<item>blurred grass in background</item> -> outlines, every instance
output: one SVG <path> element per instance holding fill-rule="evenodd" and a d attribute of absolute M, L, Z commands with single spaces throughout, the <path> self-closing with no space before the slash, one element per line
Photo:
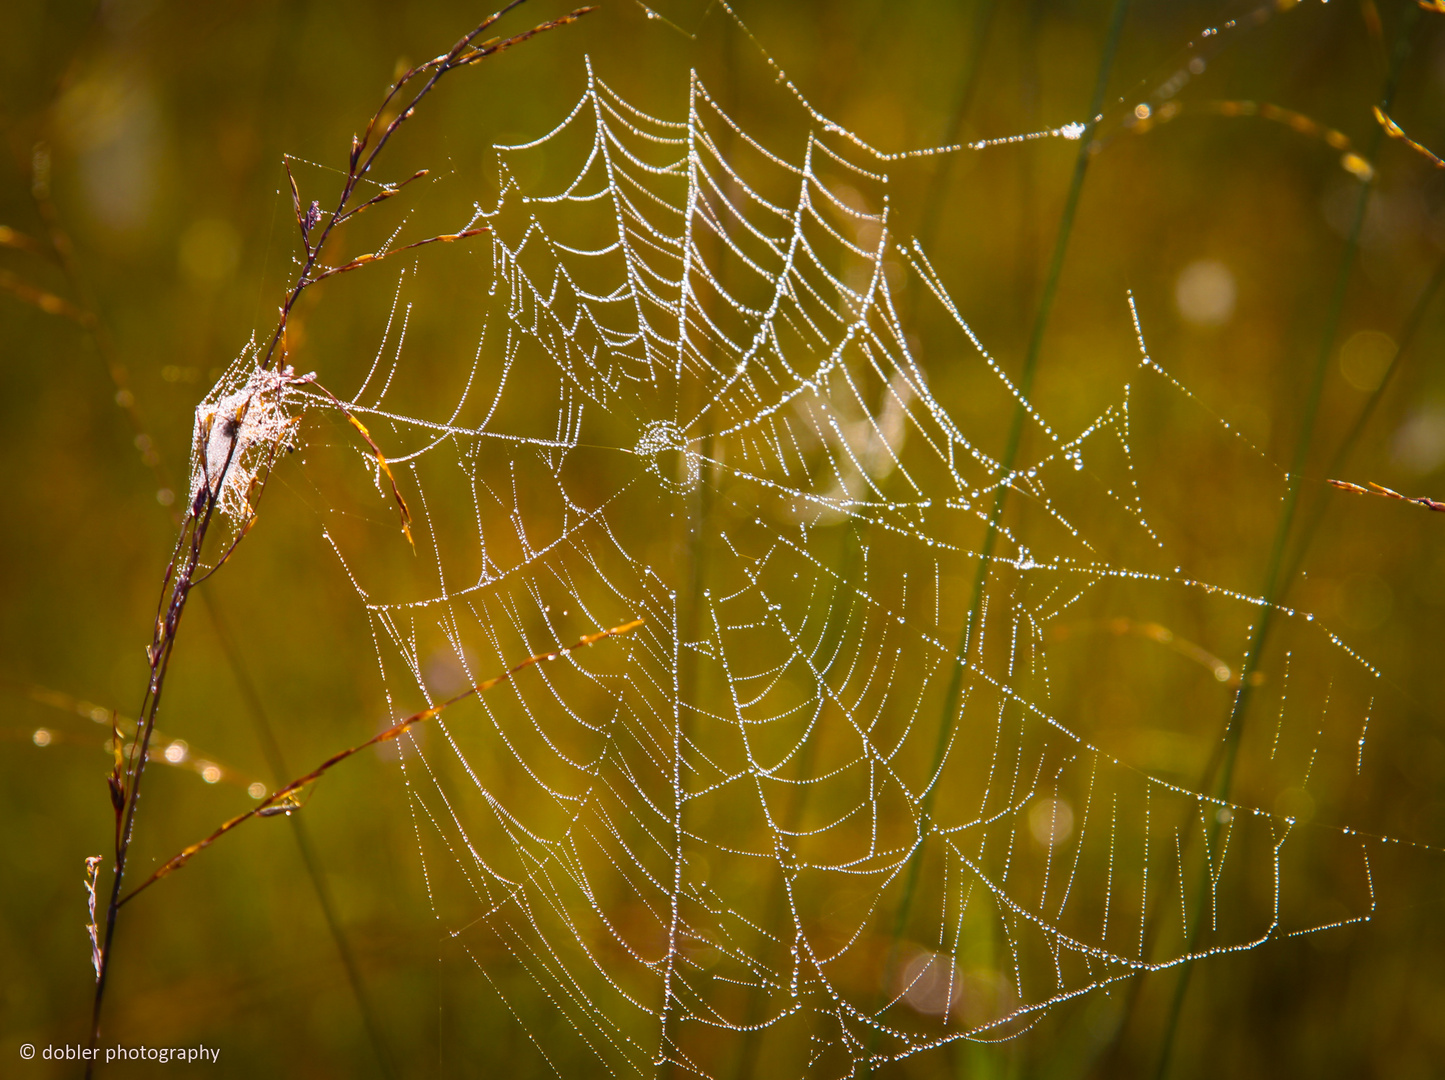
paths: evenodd
<path fill-rule="evenodd" d="M 252 333 L 272 325 L 297 250 L 281 155 L 294 153 L 304 193 L 326 190 L 389 78 L 458 37 L 483 11 L 458 3 L 18 2 L 0 39 L 0 224 L 45 235 L 33 194 L 36 146 L 49 148 L 48 182 L 143 422 L 139 440 L 93 339 L 66 319 L 0 294 L 0 339 L 8 388 L 0 397 L 0 1055 L 22 1042 L 84 1041 L 92 984 L 81 868 L 86 855 L 109 853 L 104 728 L 38 687 L 102 709 L 135 710 L 146 672 L 143 650 L 180 500 L 195 404 Z M 1277 474 L 1219 438 L 1218 416 L 1287 468 L 1360 178 L 1340 166 L 1340 151 L 1287 125 L 1190 106 L 1232 99 L 1269 102 L 1344 133 L 1360 148 L 1370 135 L 1389 48 L 1405 6 L 1341 0 L 1305 4 L 1239 36 L 1181 95 L 1185 110 L 1167 125 L 1108 129 L 1092 165 L 1041 361 L 1034 403 L 1059 431 L 1094 417 L 1137 360 L 1125 290 L 1136 297 L 1152 354 L 1194 398 L 1142 391 L 1133 403 L 1151 522 L 1191 576 L 1257 595 L 1283 489 Z M 1445 175 L 1397 142 L 1385 142 L 1306 473 L 1304 510 L 1330 503 L 1305 565 L 1286 602 L 1315 613 L 1384 674 L 1370 724 L 1364 775 L 1320 794 L 1321 818 L 1427 844 L 1445 844 L 1445 736 L 1439 706 L 1445 520 L 1402 504 L 1329 493 L 1320 472 L 1378 381 L 1403 323 L 1445 251 Z M 242 831 L 124 911 L 106 1036 L 222 1047 L 221 1075 L 378 1076 L 378 1061 L 287 827 L 277 821 Z M 1002 5 L 985 24 L 971 3 L 789 2 L 739 5 L 739 15 L 815 105 L 883 150 L 1023 132 L 1083 118 L 1108 18 L 1109 4 L 1040 1 Z M 1377 868 L 1380 911 L 1371 923 L 1200 964 L 1184 1010 L 1172 1076 L 1438 1076 L 1445 1060 L 1445 937 L 1440 904 L 1445 855 L 1406 854 Z M 797 146 L 797 115 L 775 108 L 776 93 L 750 44 L 702 0 L 658 7 L 696 39 L 617 0 L 583 23 L 452 78 L 401 136 L 388 177 L 430 166 L 440 178 L 411 200 L 410 231 L 452 226 L 496 197 L 493 145 L 549 130 L 577 99 L 585 53 L 626 96 L 655 115 L 678 116 L 692 65 L 750 133 L 770 145 Z M 472 966 L 439 940 L 396 763 L 370 753 L 329 776 L 303 814 L 399 1072 L 408 1076 L 543 1075 L 543 1065 Z M 318 536 L 300 475 L 282 466 L 258 526 L 231 565 L 208 586 L 295 772 L 371 735 L 385 719 L 366 617 Z M 894 173 L 895 232 L 930 229 L 929 254 L 965 316 L 1009 372 L 1017 371 L 1037 304 L 1076 145 L 1055 139 L 905 164 Z M 234 675 L 203 605 L 186 622 L 159 727 L 224 781 L 208 784 L 194 769 L 149 773 L 133 866 L 143 870 L 250 804 L 245 787 L 275 784 Z M 1224 685 L 1182 702 L 1164 674 L 1167 650 L 1138 648 L 1126 632 L 1084 631 L 1060 640 L 1053 678 L 1061 718 L 1136 766 L 1192 784 L 1228 710 Z M 1432 310 L 1368 428 L 1344 478 L 1445 498 L 1445 316 Z M 891 1075 L 1077 1077 L 1094 1069 L 1120 1023 L 1126 991 L 1059 1007 L 1022 1038 L 996 1047 L 922 1055 Z M 394 276 L 356 276 L 312 291 L 293 325 L 293 363 L 344 386 L 371 362 Z M 1129 12 L 1109 97 L 1143 100 L 1180 62 L 1184 45 L 1248 7 L 1137 2 Z M 1413 33 L 1393 116 L 1415 139 L 1445 147 L 1445 17 L 1424 13 Z M 1152 1075 L 1174 974 L 1149 977 L 1118 1037 L 1112 1075 Z M 1239 613 L 1221 618 L 1201 602 L 1138 611 L 1236 666 L 1244 643 Z M 927 357 L 935 394 L 995 454 L 1009 416 L 971 391 L 947 357 Z M 471 355 L 476 322 L 446 312 L 419 315 L 412 345 L 423 368 Z M 19 250 L 0 250 L 0 267 L 53 294 L 76 295 L 61 269 Z M 985 31 L 977 95 L 955 115 L 981 24 Z M 1334 671 L 1296 667 L 1290 679 L 1316 700 Z M 167 500 L 146 457 L 157 454 L 181 493 Z M 5 1065 L 6 1075 L 44 1074 L 45 1065 Z"/>

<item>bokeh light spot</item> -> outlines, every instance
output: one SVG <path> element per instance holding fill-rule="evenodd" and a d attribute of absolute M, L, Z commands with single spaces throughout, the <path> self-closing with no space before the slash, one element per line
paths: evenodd
<path fill-rule="evenodd" d="M 1049 798 L 1036 801 L 1029 811 L 1029 824 L 1030 830 L 1036 841 L 1043 846 L 1050 847 L 1061 843 L 1071 834 L 1073 826 L 1073 812 L 1069 804 L 1061 799 Z"/>
<path fill-rule="evenodd" d="M 1341 349 L 1339 360 L 1341 373 L 1350 385 L 1361 391 L 1372 391 L 1380 385 L 1397 350 L 1395 341 L 1384 333 L 1371 330 L 1362 330 L 1350 337 Z"/>
<path fill-rule="evenodd" d="M 1186 321 L 1201 327 L 1221 326 L 1229 322 L 1234 313 L 1237 297 L 1237 288 L 1234 276 L 1227 266 L 1217 260 L 1203 259 L 1191 263 L 1183 269 L 1176 282 L 1175 297 L 1179 312 Z"/>

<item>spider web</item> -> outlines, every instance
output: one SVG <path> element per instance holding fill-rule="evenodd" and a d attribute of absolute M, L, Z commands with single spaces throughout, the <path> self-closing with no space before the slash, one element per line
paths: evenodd
<path fill-rule="evenodd" d="M 703 1077 L 751 1067 L 765 1051 L 769 1075 L 843 1075 L 959 1040 L 1011 1038 L 1061 1003 L 1145 972 L 1371 917 L 1370 838 L 1346 828 L 1304 828 L 1274 796 L 1307 791 L 1313 769 L 1359 772 L 1376 672 L 1309 614 L 1287 609 L 1255 712 L 1280 718 L 1248 733 L 1242 754 L 1258 805 L 1218 801 L 1194 789 L 1203 760 L 1173 772 L 1087 738 L 1069 718 L 1072 683 L 1089 673 L 1067 649 L 1092 633 L 1172 655 L 1186 697 L 1230 681 L 1232 667 L 1144 616 L 1156 598 L 1194 597 L 1221 610 L 1220 640 L 1242 643 L 1263 601 L 1175 567 L 1143 496 L 1131 443 L 1131 401 L 1141 393 L 1189 394 L 1144 349 L 1110 405 L 1073 434 L 1050 425 L 977 339 L 920 245 L 892 231 L 887 156 L 800 103 L 808 133 L 787 153 L 752 140 L 692 75 L 681 119 L 648 116 L 587 68 L 584 93 L 556 127 L 531 143 L 500 147 L 500 199 L 480 216 L 494 231 L 476 308 L 477 358 L 438 381 L 398 377 L 409 311 L 397 303 L 372 369 L 347 404 L 380 438 L 415 513 L 418 560 L 389 529 L 338 513 L 325 536 L 366 607 L 390 711 L 399 716 L 516 662 L 641 616 L 641 629 L 530 671 L 405 738 L 400 757 L 435 915 L 559 1076 L 586 1060 L 614 1075 L 648 1074 L 665 1062 Z M 1004 416 L 1022 406 L 1038 453 L 1009 473 L 932 387 L 961 367 L 983 377 L 970 408 Z M 993 497 L 1002 485 L 1014 493 L 977 604 L 971 592 Z M 543 153 L 568 179 L 533 190 L 516 179 L 528 156 Z M 1289 687 L 1284 672 L 1312 658 L 1337 673 L 1330 687 Z M 354 494 L 382 522 L 388 495 L 367 456 L 378 490 Z M 1286 861 L 1301 848 L 1324 871 L 1292 875 Z M 1244 447 L 1279 494 L 1288 478 Z M 1136 650 L 1108 678 L 1144 667 Z"/>

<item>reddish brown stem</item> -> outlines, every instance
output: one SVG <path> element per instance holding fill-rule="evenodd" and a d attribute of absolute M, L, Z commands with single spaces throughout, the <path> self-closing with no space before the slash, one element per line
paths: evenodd
<path fill-rule="evenodd" d="M 285 785 L 247 812 L 226 821 L 205 838 L 188 846 L 161 866 L 119 901 L 122 906 L 157 881 L 185 865 L 190 859 L 226 834 L 250 819 L 271 816 L 278 811 L 288 813 L 296 804 L 296 793 L 313 783 L 337 764 L 371 746 L 397 738 L 415 724 L 434 718 L 451 706 L 509 680 L 528 667 L 555 659 L 608 638 L 626 634 L 642 625 L 645 619 L 638 619 L 583 637 L 572 645 L 529 657 L 501 674 L 479 683 L 440 703 L 411 715 L 360 744 L 336 753 L 309 772 Z"/>
<path fill-rule="evenodd" d="M 1368 482 L 1368 486 L 1364 487 L 1347 481 L 1330 479 L 1326 482 L 1336 488 L 1354 494 L 1375 495 L 1414 504 L 1435 512 L 1445 512 L 1445 501 L 1436 500 L 1426 496 L 1407 496 L 1388 488 L 1373 482 Z"/>
<path fill-rule="evenodd" d="M 218 497 L 237 452 L 237 438 L 233 436 L 219 476 L 212 477 L 207 470 L 208 454 L 201 454 L 202 481 L 183 519 L 177 545 L 163 582 L 152 641 L 147 648 L 150 676 L 140 712 L 140 729 L 131 753 L 123 790 L 124 820 L 117 833 L 114 874 L 99 957 L 90 1042 L 92 1050 L 98 1043 L 102 1010 L 127 855 L 130 846 L 141 785 L 162 693 L 179 626 L 191 589 L 210 574 L 196 576 L 207 534 L 218 504 Z M 312 236 L 323 215 L 315 202 L 303 214 L 300 193 L 287 165 L 295 214 L 305 250 L 305 260 L 283 303 L 274 333 L 258 366 L 269 369 L 285 336 L 289 314 L 303 290 L 322 279 L 378 260 L 378 255 L 363 257 L 311 277 L 333 229 L 348 216 L 347 207 L 357 187 L 393 133 L 414 114 L 415 107 L 448 71 L 496 54 L 535 35 L 571 23 L 591 9 L 582 9 L 505 40 L 474 47 L 472 41 L 523 0 L 513 0 L 465 36 L 447 53 L 404 74 L 390 90 L 361 139 L 353 139 L 347 175 L 336 209 L 329 215 L 313 243 Z M 391 102 L 406 84 L 424 71 L 431 76 L 401 112 L 391 119 L 367 154 L 372 133 Z M 263 810 L 353 752 L 337 755 L 314 775 L 277 793 L 250 813 L 225 825 L 196 849 Z M 390 468 L 364 427 L 343 407 L 352 423 L 361 431 L 390 478 Z M 398 250 L 475 235 L 480 229 L 430 238 Z M 410 540 L 409 514 L 393 479 L 392 485 L 403 515 L 403 526 Z M 53 245 L 63 261 L 68 253 L 68 241 L 56 230 Z M 46 310 L 57 307 L 55 301 L 21 295 Z M 357 208 L 356 213 L 390 195 L 383 195 Z M 0 281 L 17 293 L 23 283 Z M 515 670 L 551 656 L 530 658 Z M 159 873 L 140 885 L 136 893 L 158 878 Z M 112 374 L 120 384 L 118 367 L 112 364 Z M 235 546 L 234 542 L 217 565 L 223 563 Z M 87 1062 L 86 1077 L 93 1071 L 93 1060 Z M 595 636 L 592 640 L 620 631 L 616 630 Z M 250 406 L 249 398 L 237 418 Z M 44 185 L 36 179 L 38 194 Z"/>
<path fill-rule="evenodd" d="M 304 289 L 325 277 L 375 261 L 375 256 L 312 276 L 322 251 L 335 228 L 354 214 L 346 211 L 358 185 L 366 176 L 391 137 L 414 113 L 417 106 L 449 71 L 472 64 L 506 50 L 539 34 L 568 25 L 594 9 L 581 8 L 506 39 L 474 47 L 472 43 L 502 17 L 526 0 L 512 0 L 463 37 L 447 52 L 404 73 L 390 89 L 360 138 L 353 137 L 346 177 L 335 209 L 329 214 L 318 238 L 312 243 L 309 228 L 301 213 L 299 191 L 293 195 L 293 209 L 305 237 L 307 255 L 302 267 L 282 307 L 277 327 L 270 340 L 261 361 L 263 369 L 278 360 L 277 350 L 283 340 L 290 312 Z M 370 139 L 395 98 L 412 80 L 425 73 L 430 76 L 405 107 L 387 122 L 373 147 Z"/>

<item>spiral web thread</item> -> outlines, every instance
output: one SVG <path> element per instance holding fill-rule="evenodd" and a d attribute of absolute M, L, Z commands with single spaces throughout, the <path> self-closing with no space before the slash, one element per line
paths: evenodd
<path fill-rule="evenodd" d="M 1134 597 L 1195 595 L 1247 618 L 1263 601 L 1175 568 L 1145 506 L 1130 442 L 1131 392 L 1189 393 L 1145 351 L 1114 402 L 1074 435 L 1051 427 L 978 341 L 919 244 L 892 235 L 886 156 L 806 108 L 807 137 L 791 156 L 751 140 L 692 75 L 683 119 L 659 119 L 630 106 L 588 66 L 584 93 L 560 125 L 534 142 L 499 148 L 502 181 L 479 315 L 481 346 L 445 409 L 427 408 L 442 392 L 399 376 L 407 318 L 394 310 L 375 365 L 347 404 L 380 438 L 416 514 L 418 560 L 382 527 L 335 517 L 325 536 L 366 606 L 393 715 L 600 629 L 643 616 L 641 630 L 530 671 L 404 741 L 401 758 L 429 892 L 443 932 L 467 952 L 537 1053 L 561 1076 L 588 1060 L 613 1075 L 649 1074 L 665 1063 L 697 1076 L 742 1075 L 766 1052 L 767 1075 L 842 1075 L 958 1040 L 1011 1038 L 1059 1004 L 1143 972 L 1369 918 L 1375 903 L 1369 850 L 1388 841 L 1343 828 L 1310 826 L 1341 901 L 1323 915 L 1292 897 L 1283 863 L 1306 831 L 1291 814 L 1200 794 L 1182 771 L 1146 770 L 1076 734 L 1057 714 L 1070 689 L 1050 677 L 1048 649 L 1084 610 L 1129 611 Z M 1275 694 L 1280 717 L 1244 749 L 1262 762 L 1258 791 L 1308 791 L 1312 771 L 1337 758 L 1359 772 L 1376 671 L 1309 613 L 1280 608 L 1286 664 L 1320 656 L 1338 679 L 1306 692 L 1271 673 L 1256 712 Z M 1007 475 L 935 395 L 924 355 L 983 374 L 999 415 L 1022 405 L 1042 453 Z M 965 626 L 988 507 L 1004 484 L 1022 509 L 1005 519 L 975 626 Z M 1231 668 L 1158 626 L 1114 620 L 1165 646 L 1206 685 L 1230 680 Z M 525 191 L 513 168 L 540 151 L 569 181 Z M 898 295 L 932 311 L 928 338 L 914 338 Z M 919 879 L 902 937 L 892 933 L 914 859 Z M 942 700 L 962 640 L 961 699 Z"/>

